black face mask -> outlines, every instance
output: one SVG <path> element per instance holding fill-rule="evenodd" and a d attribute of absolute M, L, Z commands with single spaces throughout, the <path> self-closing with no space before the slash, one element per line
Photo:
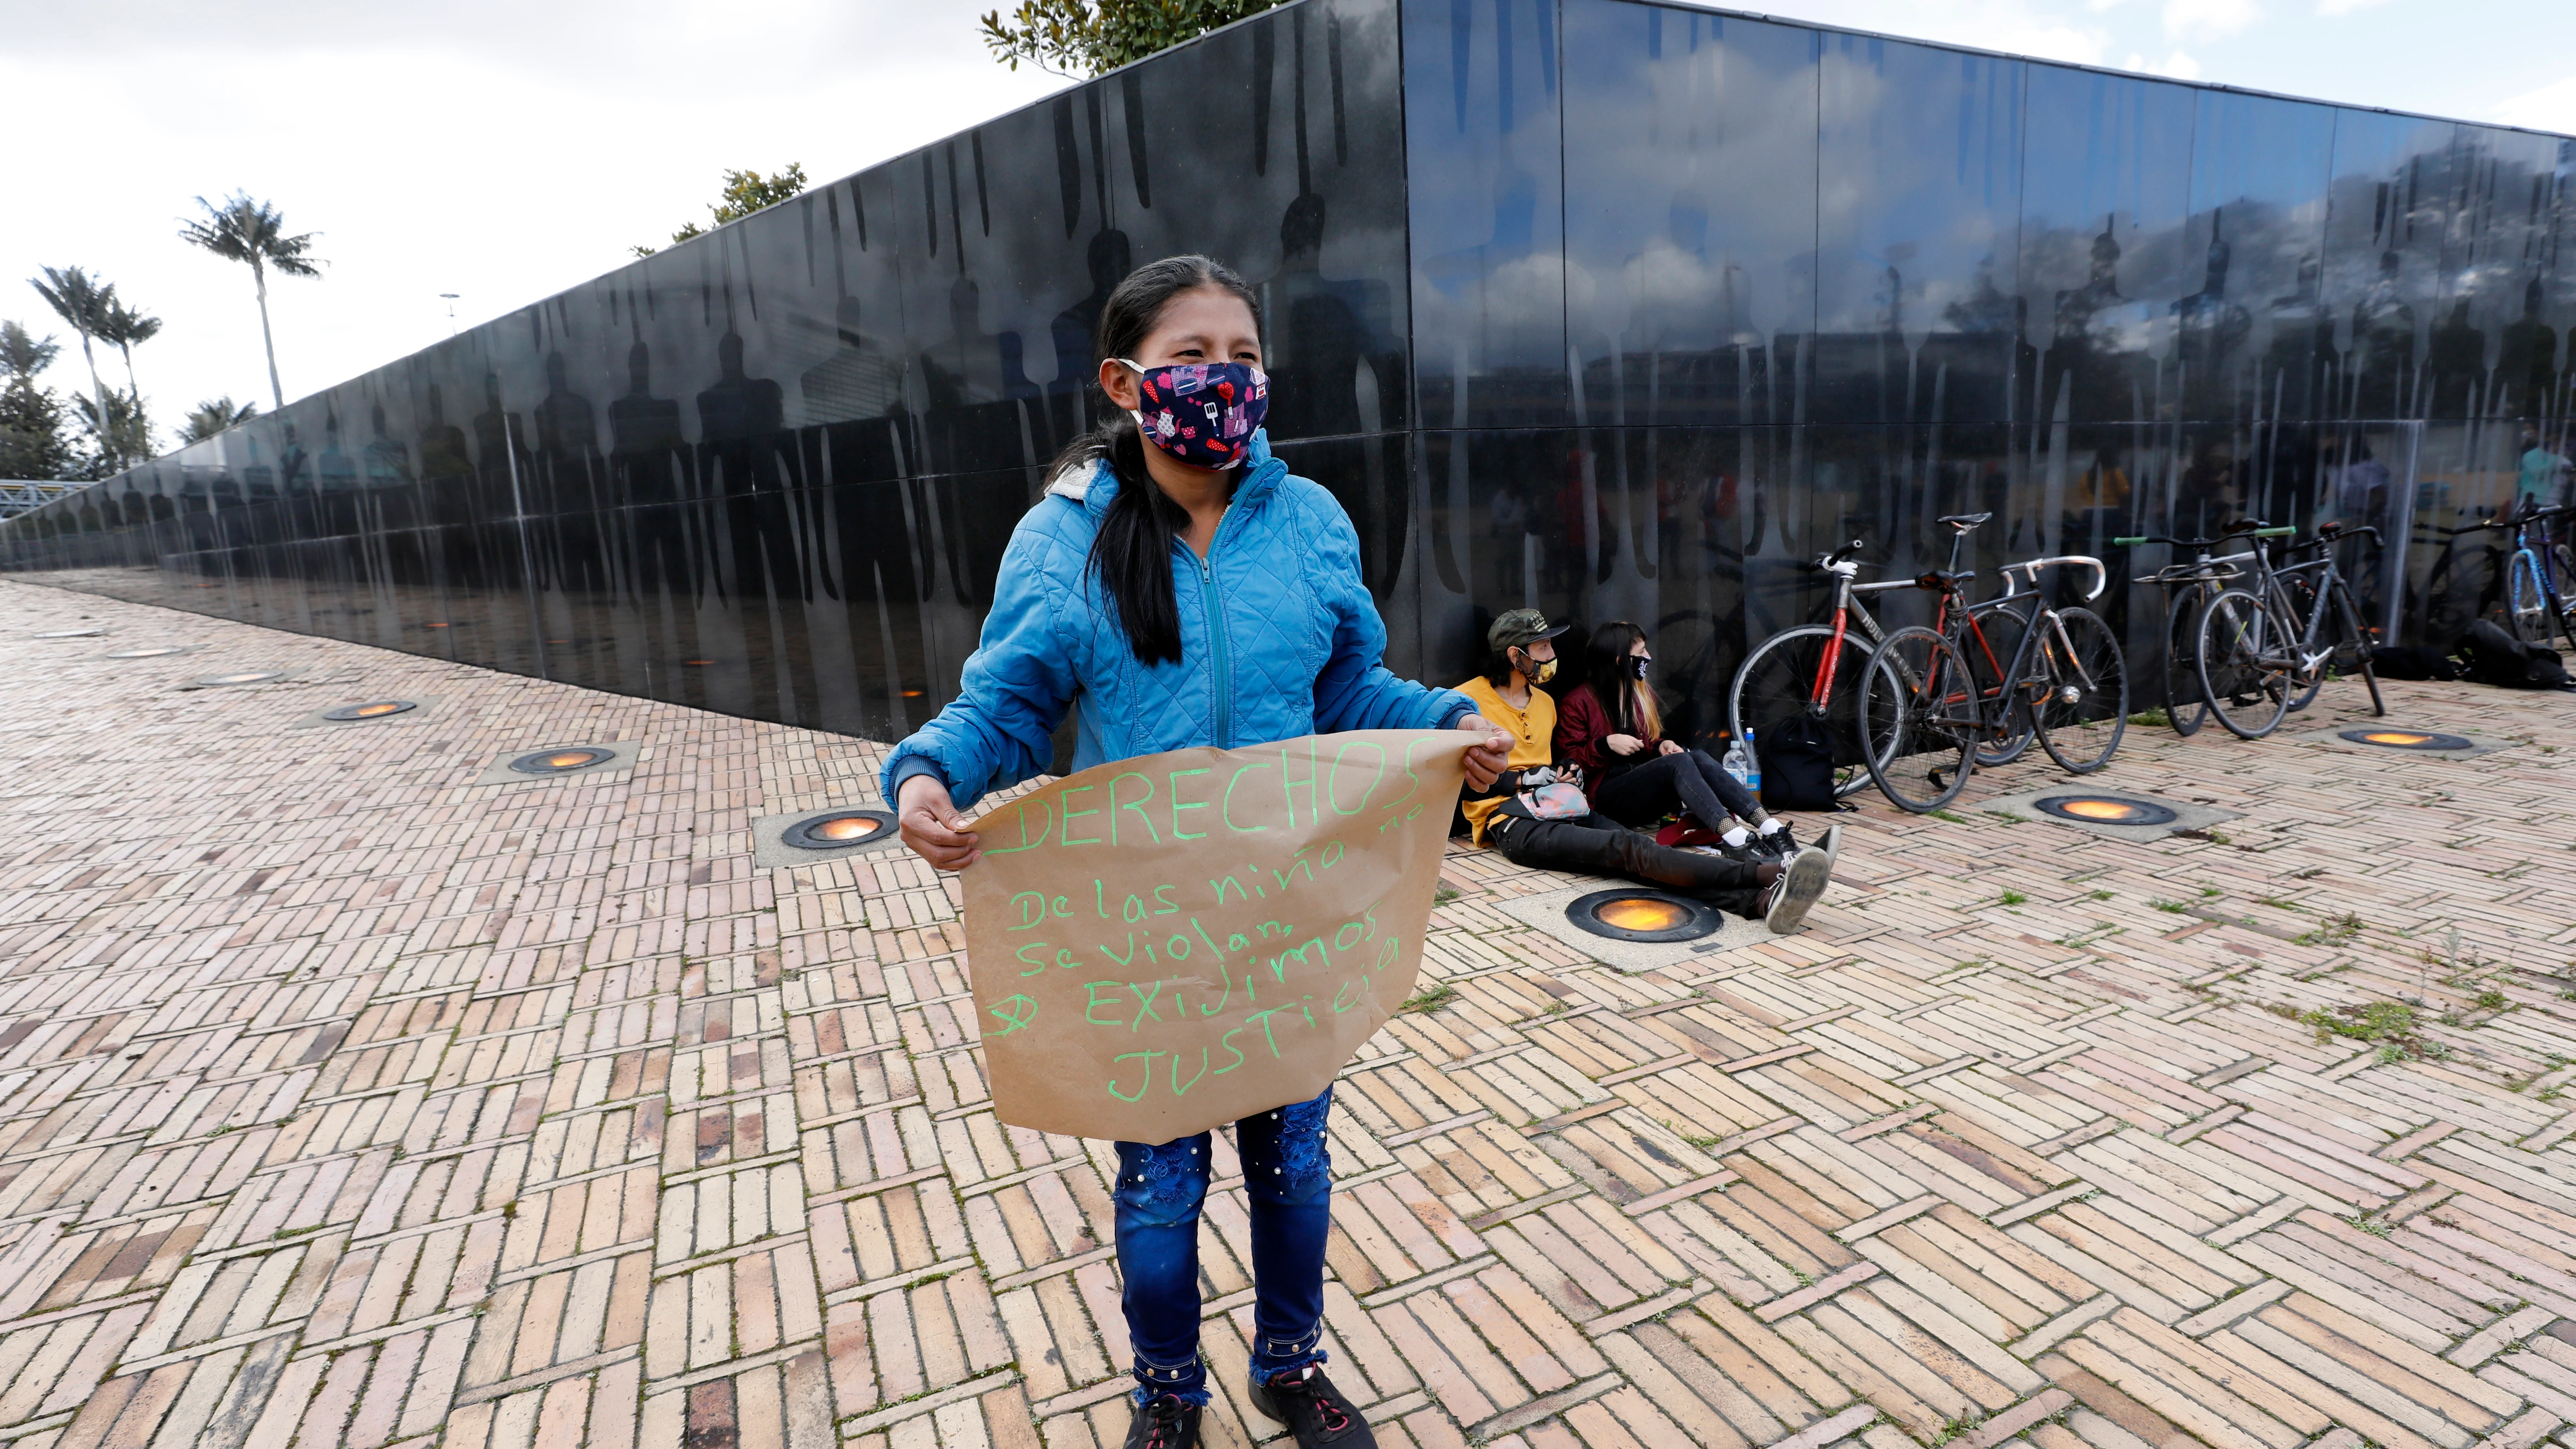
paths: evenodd
<path fill-rule="evenodd" d="M 1647 679 L 1652 660 L 1650 656 L 1631 655 L 1626 657 L 1629 674 L 1636 680 L 1643 681 Z"/>

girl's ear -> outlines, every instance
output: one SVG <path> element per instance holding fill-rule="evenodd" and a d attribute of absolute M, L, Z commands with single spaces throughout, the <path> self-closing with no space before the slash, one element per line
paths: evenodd
<path fill-rule="evenodd" d="M 1098 377 L 1099 385 L 1114 405 L 1124 411 L 1135 411 L 1140 407 L 1141 399 L 1136 372 L 1118 360 L 1110 359 L 1101 362 Z"/>

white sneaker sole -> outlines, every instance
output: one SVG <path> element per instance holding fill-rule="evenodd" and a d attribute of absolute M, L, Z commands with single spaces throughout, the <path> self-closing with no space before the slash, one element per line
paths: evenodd
<path fill-rule="evenodd" d="M 1822 895 L 1830 879 L 1830 863 L 1824 850 L 1811 846 L 1802 850 L 1784 866 L 1777 896 L 1766 913 L 1766 925 L 1773 934 L 1788 934 L 1797 930 L 1812 907 Z"/>

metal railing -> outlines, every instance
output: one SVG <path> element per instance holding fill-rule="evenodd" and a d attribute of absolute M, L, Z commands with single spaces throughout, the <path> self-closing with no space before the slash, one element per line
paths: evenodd
<path fill-rule="evenodd" d="M 12 517 L 27 512 L 88 485 L 84 483 L 42 482 L 27 480 L 0 480 L 0 518 Z"/>

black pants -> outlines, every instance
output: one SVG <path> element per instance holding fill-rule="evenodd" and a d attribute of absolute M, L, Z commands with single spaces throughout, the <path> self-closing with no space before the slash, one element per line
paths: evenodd
<path fill-rule="evenodd" d="M 1658 820 L 1677 807 L 1685 808 L 1710 830 L 1723 830 L 1729 814 L 1751 824 L 1762 818 L 1760 808 L 1748 789 L 1704 750 L 1691 749 L 1654 758 L 1612 773 L 1590 793 L 1595 810 L 1625 825 L 1642 826 Z"/>
<path fill-rule="evenodd" d="M 1522 866 L 1621 877 L 1674 890 L 1744 917 L 1759 918 L 1762 912 L 1758 867 L 1714 855 L 1660 846 L 1649 836 L 1623 826 L 1604 814 L 1596 813 L 1578 820 L 1544 821 L 1497 815 L 1491 822 L 1491 837 L 1509 860 Z"/>

